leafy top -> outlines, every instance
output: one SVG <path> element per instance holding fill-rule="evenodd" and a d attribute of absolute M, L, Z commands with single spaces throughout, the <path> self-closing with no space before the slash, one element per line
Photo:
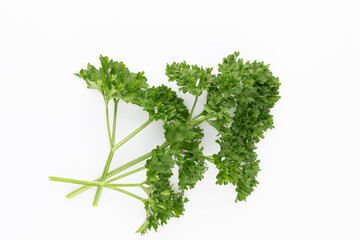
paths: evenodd
<path fill-rule="evenodd" d="M 108 57 L 100 55 L 101 67 L 98 69 L 92 65 L 88 63 L 87 69 L 81 69 L 79 73 L 75 73 L 76 76 L 85 80 L 88 88 L 92 89 L 96 89 L 100 91 L 104 98 L 107 103 L 112 99 L 121 99 L 127 102 L 131 101 L 138 93 L 146 89 L 148 86 L 146 78 L 143 72 L 134 73 L 130 72 L 123 62 L 119 62 L 111 60 L 110 61 Z"/>
<path fill-rule="evenodd" d="M 195 184 L 203 178 L 203 175 L 207 169 L 205 162 L 205 158 L 202 152 L 203 147 L 199 146 L 204 135 L 200 127 L 194 126 L 187 122 L 174 121 L 176 122 L 164 123 L 165 137 L 169 144 L 170 152 L 172 153 L 174 160 L 179 168 L 178 172 L 178 176 L 179 180 L 178 186 L 180 190 L 186 190 L 195 186 Z"/>
<path fill-rule="evenodd" d="M 158 146 L 152 152 L 151 158 L 147 160 L 145 167 L 148 169 L 146 183 L 149 187 L 144 188 L 149 198 L 145 201 L 146 219 L 137 231 L 143 234 L 152 228 L 157 230 L 158 226 L 165 224 L 172 217 L 179 217 L 183 214 L 184 208 L 183 204 L 187 201 L 183 196 L 183 193 L 175 192 L 170 182 L 170 178 L 173 174 L 172 169 L 174 166 L 174 161 L 172 160 L 172 156 L 164 147 Z"/>
<path fill-rule="evenodd" d="M 216 166 L 219 170 L 217 177 L 217 184 L 224 184 L 231 183 L 236 185 L 237 196 L 236 200 L 246 200 L 246 198 L 253 190 L 257 183 L 256 177 L 259 170 L 255 144 L 263 137 L 263 133 L 268 129 L 273 127 L 273 117 L 270 113 L 270 110 L 279 99 L 279 88 L 280 84 L 278 78 L 274 77 L 268 67 L 264 63 L 255 61 L 251 63 L 248 61 L 244 63 L 243 59 L 237 59 L 239 53 L 236 52 L 223 59 L 223 63 L 219 65 L 219 73 L 217 76 L 217 80 L 209 92 L 208 99 L 205 108 L 205 112 L 214 118 L 210 123 L 219 131 L 220 137 L 217 141 L 221 149 L 218 153 L 213 155 Z"/>
<path fill-rule="evenodd" d="M 166 75 L 169 77 L 169 81 L 176 81 L 178 86 L 180 87 L 179 90 L 184 92 L 184 93 L 188 92 L 196 96 L 200 96 L 204 90 L 208 90 L 208 89 L 215 80 L 215 76 L 211 73 L 213 68 L 206 68 L 200 67 L 196 65 L 188 65 L 185 61 L 180 63 L 172 63 L 171 65 L 167 64 L 166 71 Z"/>
<path fill-rule="evenodd" d="M 189 114 L 187 107 L 183 104 L 183 99 L 178 97 L 175 91 L 164 85 L 160 85 L 162 86 L 148 88 L 146 91 L 139 91 L 137 95 L 133 99 L 133 103 L 142 107 L 147 111 L 152 119 L 157 120 L 171 121 L 176 119 L 184 121 L 188 118 Z"/>

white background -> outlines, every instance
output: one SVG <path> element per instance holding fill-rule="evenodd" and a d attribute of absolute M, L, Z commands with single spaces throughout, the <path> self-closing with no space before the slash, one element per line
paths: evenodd
<path fill-rule="evenodd" d="M 0 165 L 1 186 L 0 195 L 0 239 L 69 239 L 269 239 L 360 239 L 359 148 L 360 26 L 359 1 L 156 1 L 0 1 Z M 168 84 L 165 74 L 166 63 L 185 60 L 190 63 L 216 68 L 223 57 L 238 50 L 245 60 L 259 60 L 271 65 L 271 71 L 281 79 L 281 99 L 273 110 L 276 129 L 266 132 L 266 137 L 257 147 L 262 170 L 258 177 L 260 184 L 246 202 L 234 203 L 235 193 L 233 186 L 218 186 L 214 184 L 216 172 L 211 165 L 204 180 L 188 193 L 189 200 L 184 217 L 170 220 L 168 225 L 143 237 L 134 233 L 146 216 L 141 202 L 111 190 L 104 190 L 97 208 L 91 206 L 94 189 L 68 201 L 64 196 L 75 188 L 74 185 L 47 181 L 49 175 L 90 180 L 100 175 L 108 152 L 104 107 L 100 94 L 86 88 L 85 83 L 72 75 L 90 62 L 98 67 L 98 58 L 100 54 L 124 61 L 132 71 L 144 71 L 151 85 Z M 148 151 L 163 141 L 162 122 L 156 122 L 127 143 L 114 158 L 113 167 Z M 136 107 L 120 103 L 118 140 L 146 121 L 147 114 Z M 205 153 L 211 153 L 219 148 L 214 142 L 215 133 L 210 127 L 204 126 L 206 136 L 204 141 Z M 192 105 L 193 97 L 185 95 L 186 105 Z"/>

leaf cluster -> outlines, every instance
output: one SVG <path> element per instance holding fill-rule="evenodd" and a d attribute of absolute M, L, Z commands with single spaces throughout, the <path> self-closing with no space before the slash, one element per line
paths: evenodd
<path fill-rule="evenodd" d="M 195 186 L 196 182 L 202 179 L 203 175 L 207 168 L 200 144 L 203 137 L 202 129 L 180 119 L 173 121 L 165 121 L 164 125 L 165 135 L 168 145 L 167 147 L 159 146 L 152 151 L 152 156 L 147 161 L 145 166 L 148 170 L 146 183 L 149 187 L 145 188 L 148 198 L 145 202 L 146 216 L 146 220 L 137 231 L 143 234 L 152 228 L 157 230 L 158 226 L 165 224 L 172 217 L 179 217 L 183 214 L 184 208 L 184 203 L 188 201 L 184 196 L 184 191 Z M 173 169 L 176 164 L 178 167 L 178 190 L 175 190 L 174 185 L 169 181 L 173 173 Z"/>
<path fill-rule="evenodd" d="M 159 146 L 153 150 L 151 158 L 147 160 L 145 167 L 148 169 L 146 183 L 149 187 L 144 188 L 149 198 L 145 201 L 146 219 L 137 231 L 143 234 L 152 228 L 157 230 L 158 226 L 165 224 L 172 217 L 179 217 L 183 214 L 184 208 L 184 203 L 186 200 L 181 192 L 175 192 L 170 181 L 170 179 L 173 174 L 172 169 L 174 166 L 174 162 L 171 153 L 169 152 L 163 147 Z"/>
<path fill-rule="evenodd" d="M 172 63 L 171 65 L 167 64 L 166 70 L 166 74 L 169 78 L 169 81 L 176 81 L 177 85 L 179 86 L 179 90 L 185 93 L 189 92 L 191 94 L 196 96 L 200 96 L 204 90 L 208 90 L 208 89 L 215 80 L 215 76 L 211 73 L 213 69 L 211 68 L 206 68 L 200 67 L 196 65 L 188 65 L 185 61 L 180 63 Z"/>
<path fill-rule="evenodd" d="M 140 91 L 137 96 L 135 96 L 133 103 L 143 108 L 147 112 L 148 112 L 151 118 L 155 120 L 171 121 L 176 119 L 184 121 L 189 117 L 189 112 L 183 101 L 183 99 L 178 97 L 175 91 L 164 85 L 160 85 L 162 86 L 148 88 L 144 91 Z"/>
<path fill-rule="evenodd" d="M 106 57 L 100 56 L 101 67 L 98 69 L 89 64 L 87 69 L 83 69 L 76 75 L 86 81 L 88 88 L 96 89 L 100 91 L 106 102 L 121 100 L 135 104 L 143 108 L 152 120 L 162 120 L 166 143 L 153 149 L 145 165 L 147 172 L 144 190 L 148 196 L 145 201 L 146 219 L 137 232 L 143 233 L 151 229 L 156 230 L 173 217 L 179 218 L 184 213 L 184 203 L 188 201 L 186 197 L 186 191 L 195 187 L 196 183 L 202 179 L 207 169 L 207 160 L 215 165 L 218 170 L 216 185 L 234 184 L 236 193 L 236 201 L 246 200 L 258 183 L 256 179 L 257 175 L 260 170 L 256 152 L 256 144 L 264 136 L 264 132 L 273 127 L 273 117 L 270 113 L 271 109 L 279 99 L 279 79 L 274 77 L 268 66 L 262 62 L 249 62 L 239 58 L 239 53 L 235 52 L 224 58 L 218 66 L 218 74 L 212 74 L 213 69 L 195 65 L 190 65 L 185 62 L 168 64 L 166 68 L 166 74 L 170 81 L 176 81 L 180 91 L 192 94 L 196 98 L 206 93 L 206 102 L 200 115 L 193 119 L 183 99 L 178 97 L 175 91 L 164 85 L 156 87 L 149 87 L 143 72 L 133 73 L 121 62 L 110 60 Z M 201 141 L 204 136 L 203 131 L 199 125 L 205 121 L 218 131 L 218 137 L 216 141 L 220 147 L 220 151 L 210 156 L 204 157 Z M 178 169 L 178 183 L 172 183 L 171 178 L 176 168 Z"/>
<path fill-rule="evenodd" d="M 101 65 L 98 69 L 89 63 L 87 69 L 83 69 L 78 73 L 74 74 L 80 78 L 84 79 L 89 89 L 97 89 L 103 96 L 107 104 L 112 99 L 116 101 L 121 100 L 135 104 L 143 108 L 147 112 L 148 112 L 151 119 L 169 121 L 176 119 L 186 120 L 189 115 L 187 108 L 183 103 L 183 99 L 178 97 L 175 91 L 164 85 L 156 87 L 149 87 L 144 72 L 133 73 L 126 67 L 124 63 L 111 60 L 106 56 L 100 55 L 100 61 Z"/>
<path fill-rule="evenodd" d="M 75 73 L 77 77 L 84 79 L 87 84 L 87 87 L 91 89 L 97 89 L 103 96 L 106 102 L 108 102 L 112 99 L 120 99 L 126 102 L 131 102 L 136 95 L 140 92 L 144 90 L 148 87 L 147 80 L 143 72 L 134 73 L 130 72 L 123 62 L 119 62 L 111 60 L 106 56 L 105 57 L 101 55 L 100 57 L 101 67 L 97 68 L 90 64 L 88 64 L 87 69 L 81 69 L 79 73 Z"/>
<path fill-rule="evenodd" d="M 268 129 L 273 127 L 273 117 L 269 112 L 279 98 L 279 88 L 280 84 L 278 78 L 274 77 L 268 67 L 262 62 L 245 62 L 241 59 L 237 59 L 239 54 L 237 52 L 223 59 L 223 63 L 219 65 L 219 72 L 216 83 L 209 95 L 205 110 L 209 114 L 214 117 L 212 125 L 216 127 L 219 132 L 220 137 L 217 141 L 221 149 L 218 154 L 214 154 L 214 161 L 219 171 L 217 178 L 217 184 L 225 184 L 230 183 L 236 186 L 237 196 L 236 200 L 246 200 L 246 198 L 253 190 L 257 183 L 256 178 L 257 174 L 260 170 L 259 165 L 259 161 L 255 152 L 257 142 L 264 137 L 263 133 Z M 217 98 L 221 103 L 222 107 L 222 111 L 217 111 L 220 106 L 212 101 Z"/>
<path fill-rule="evenodd" d="M 203 178 L 203 174 L 207 169 L 205 162 L 205 158 L 202 152 L 203 148 L 200 146 L 203 135 L 204 137 L 203 131 L 200 127 L 194 126 L 186 122 L 174 121 L 176 122 L 164 123 L 165 137 L 169 145 L 169 147 L 175 161 L 179 169 L 178 171 L 179 179 L 178 187 L 182 190 L 186 190 L 194 187 L 197 182 Z"/>
<path fill-rule="evenodd" d="M 170 81 L 176 81 L 182 91 L 198 96 L 205 90 L 207 91 L 207 100 L 202 114 L 205 120 L 218 131 L 219 135 L 217 142 L 220 146 L 220 151 L 213 155 L 214 162 L 219 171 L 217 175 L 217 184 L 226 184 L 230 183 L 236 186 L 237 195 L 236 200 L 246 200 L 246 198 L 253 190 L 257 183 L 256 177 L 260 170 L 256 152 L 256 144 L 260 139 L 264 137 L 263 133 L 268 129 L 273 127 L 273 118 L 269 111 L 279 99 L 279 88 L 280 84 L 278 78 L 273 76 L 268 66 L 261 62 L 245 62 L 237 57 L 240 53 L 236 52 L 224 58 L 222 63 L 218 65 L 218 75 L 211 74 L 211 69 L 205 69 L 196 65 L 190 66 L 185 62 L 168 65 L 166 71 Z"/>

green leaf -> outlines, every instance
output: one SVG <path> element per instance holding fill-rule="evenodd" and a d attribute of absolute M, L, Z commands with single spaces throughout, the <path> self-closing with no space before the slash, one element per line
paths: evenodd
<path fill-rule="evenodd" d="M 182 99 L 178 97 L 175 91 L 164 85 L 160 85 L 162 86 L 148 88 L 146 91 L 142 91 L 137 94 L 134 98 L 133 103 L 143 107 L 144 110 L 147 111 L 152 119 L 157 120 L 171 121 L 177 119 L 184 121 L 188 118 L 189 112 L 187 108 L 184 104 Z"/>
<path fill-rule="evenodd" d="M 208 89 L 215 80 L 215 76 L 211 73 L 213 68 L 206 68 L 200 67 L 196 65 L 191 65 L 191 66 L 184 61 L 180 63 L 175 63 L 175 62 L 170 65 L 168 64 L 166 68 L 166 74 L 169 78 L 169 81 L 176 81 L 177 85 L 180 87 L 179 90 L 185 93 L 188 92 L 196 96 L 200 96 L 204 90 L 208 90 Z"/>
<path fill-rule="evenodd" d="M 173 154 L 179 169 L 178 174 L 179 181 L 178 185 L 180 190 L 186 190 L 195 186 L 195 184 L 203 178 L 203 175 L 207 169 L 205 162 L 205 158 L 202 152 L 203 148 L 199 146 L 204 135 L 200 127 L 195 127 L 187 122 L 175 121 L 174 122 L 166 123 L 164 125 L 165 133 L 165 137 Z"/>
<path fill-rule="evenodd" d="M 101 66 L 99 69 L 88 63 L 87 69 L 83 69 L 78 73 L 74 74 L 82 79 L 84 79 L 87 84 L 88 88 L 93 89 L 97 89 L 102 94 L 104 98 L 107 102 L 113 99 L 121 99 L 127 102 L 132 101 L 135 96 L 146 89 L 147 89 L 148 85 L 146 82 L 147 81 L 145 77 L 143 72 L 133 73 L 125 66 L 123 62 L 118 62 L 111 60 L 107 57 L 100 56 L 100 60 Z"/>
<path fill-rule="evenodd" d="M 169 219 L 173 217 L 179 217 L 183 214 L 185 198 L 181 192 L 179 193 L 175 192 L 170 182 L 170 177 L 173 175 L 172 170 L 174 163 L 171 153 L 167 151 L 162 147 L 159 146 L 153 150 L 151 158 L 147 160 L 145 167 L 147 168 L 147 178 L 146 182 L 152 190 L 147 192 L 149 198 L 145 201 L 146 219 L 137 231 L 142 234 L 151 229 L 157 230 L 159 226 L 166 224 Z"/>
<path fill-rule="evenodd" d="M 236 52 L 223 59 L 223 63 L 219 65 L 219 73 L 213 86 L 209 89 L 209 93 L 205 109 L 208 115 L 212 116 L 216 119 L 208 122 L 219 131 L 220 137 L 217 141 L 221 148 L 218 154 L 214 154 L 214 161 L 219 171 L 217 178 L 217 184 L 225 184 L 230 183 L 236 186 L 237 196 L 236 200 L 246 200 L 246 198 L 254 189 L 258 183 L 256 179 L 257 175 L 260 170 L 259 165 L 259 161 L 255 152 L 257 142 L 264 137 L 263 133 L 268 129 L 273 127 L 273 121 L 270 110 L 279 99 L 279 88 L 280 84 L 278 78 L 273 76 L 267 65 L 261 62 L 244 62 L 243 59 L 236 59 L 240 54 Z"/>

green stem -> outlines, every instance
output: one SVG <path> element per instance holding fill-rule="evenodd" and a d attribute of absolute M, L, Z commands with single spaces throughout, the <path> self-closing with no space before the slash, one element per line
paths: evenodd
<path fill-rule="evenodd" d="M 215 164 L 214 161 L 214 159 L 213 158 L 209 156 L 205 156 L 205 159 L 210 162 L 214 164 Z"/>
<path fill-rule="evenodd" d="M 141 187 L 142 184 L 140 183 L 136 183 L 120 184 L 110 184 L 105 182 L 104 186 L 107 187 Z"/>
<path fill-rule="evenodd" d="M 191 125 L 195 127 L 199 125 L 205 121 L 199 121 L 201 122 L 196 122 L 193 124 Z"/>
<path fill-rule="evenodd" d="M 105 181 L 107 173 L 108 173 L 111 163 L 115 151 L 114 146 L 116 129 L 117 113 L 118 100 L 114 99 L 114 109 L 113 126 L 111 140 L 111 147 L 110 152 L 105 165 L 100 181 L 103 182 Z M 97 206 L 102 190 L 102 186 L 98 186 L 93 202 L 93 206 Z"/>
<path fill-rule="evenodd" d="M 101 177 L 100 178 L 100 182 L 104 182 L 105 179 L 112 159 L 114 154 L 114 150 L 113 147 L 110 151 L 109 155 L 107 160 Z M 102 190 L 102 186 L 99 186 L 97 189 L 93 202 L 93 206 L 97 206 Z"/>
<path fill-rule="evenodd" d="M 115 175 L 140 162 L 150 157 L 151 156 L 151 152 L 149 152 L 123 165 L 111 171 L 107 174 L 106 179 L 111 177 Z M 93 186 L 83 186 L 79 188 L 66 195 L 66 197 L 70 199 L 83 192 L 91 188 Z M 98 178 L 93 181 L 100 181 L 101 179 L 102 178 Z M 130 174 L 125 175 L 127 176 Z M 126 174 L 122 174 L 124 175 Z M 119 177 L 118 179 L 120 179 Z"/>
<path fill-rule="evenodd" d="M 194 120 L 198 118 L 204 114 L 204 111 L 200 113 L 191 119 L 192 120 Z"/>
<path fill-rule="evenodd" d="M 188 120 L 190 120 L 194 111 L 196 105 L 198 100 L 198 96 L 196 96 L 191 110 L 189 116 Z"/>
<path fill-rule="evenodd" d="M 147 199 L 142 198 L 139 196 L 124 190 L 119 188 L 113 187 L 107 187 L 107 188 L 115 190 L 128 195 L 133 197 L 143 202 L 144 204 L 146 200 Z"/>
<path fill-rule="evenodd" d="M 49 180 L 54 181 L 65 182 L 69 183 L 85 185 L 98 186 L 104 186 L 104 182 L 88 181 L 73 179 L 57 177 L 49 177 Z"/>
<path fill-rule="evenodd" d="M 103 182 L 89 181 L 73 179 L 57 177 L 49 177 L 49 180 L 54 181 L 64 182 L 69 183 L 85 185 L 97 186 L 108 187 L 141 187 L 142 185 L 142 183 L 137 183 L 119 184 L 111 184 L 107 182 Z"/>
<path fill-rule="evenodd" d="M 114 150 L 116 150 L 117 149 L 128 141 L 138 133 L 142 130 L 154 120 L 152 119 L 150 117 L 148 121 L 147 121 L 137 129 L 130 134 L 114 146 Z"/>
<path fill-rule="evenodd" d="M 93 204 L 95 207 L 98 203 L 102 188 L 103 187 L 107 187 L 114 190 L 121 192 L 134 197 L 144 202 L 145 199 L 121 189 L 114 187 L 117 186 L 139 186 L 139 184 L 109 184 L 109 183 L 130 175 L 145 169 L 144 166 L 136 169 L 104 182 L 107 179 L 131 167 L 136 164 L 141 162 L 147 159 L 151 156 L 151 151 L 129 162 L 124 164 L 117 168 L 109 172 L 108 172 L 114 153 L 114 151 L 125 143 L 142 130 L 153 121 L 151 118 L 141 126 L 125 138 L 115 145 L 116 120 L 117 112 L 117 103 L 119 102 L 114 100 L 115 105 L 114 106 L 113 133 L 112 137 L 110 133 L 108 103 L 106 103 L 107 127 L 111 148 L 103 173 L 101 177 L 94 180 L 93 182 L 89 181 L 76 180 L 72 179 L 67 179 L 67 182 L 74 181 L 78 181 L 76 183 L 86 185 L 77 189 L 65 196 L 69 199 L 89 189 L 94 186 L 98 187 L 94 200 Z M 211 117 L 210 116 L 206 116 L 200 119 L 196 119 L 203 115 L 204 112 L 202 112 L 190 120 L 196 105 L 198 99 L 197 95 L 191 110 L 189 119 L 188 123 L 193 123 L 193 126 L 197 126 Z M 55 181 L 63 181 L 63 178 L 50 177 L 50 180 Z M 170 145 L 166 141 L 160 146 L 164 148 Z M 206 157 L 206 161 L 207 160 L 213 163 L 213 159 Z"/>
<path fill-rule="evenodd" d="M 211 119 L 211 116 L 208 116 L 198 119 L 195 120 L 193 119 L 188 122 L 191 123 L 203 122 L 209 119 L 210 117 Z"/>
<path fill-rule="evenodd" d="M 110 129 L 109 116 L 108 103 L 109 102 L 105 101 L 106 107 L 106 115 L 107 129 L 109 141 L 110 146 L 111 148 L 111 143 L 112 141 Z"/>
<path fill-rule="evenodd" d="M 138 168 L 127 173 L 126 173 L 114 178 L 107 181 L 106 182 L 108 183 L 113 182 L 117 180 L 121 179 L 125 177 L 133 174 L 137 172 L 141 171 L 145 169 L 145 166 Z"/>
<path fill-rule="evenodd" d="M 104 181 L 108 172 L 108 170 L 110 166 L 111 161 L 113 157 L 114 153 L 115 150 L 113 149 L 111 149 L 109 155 L 105 166 L 101 177 L 100 180 L 100 181 Z"/>
<path fill-rule="evenodd" d="M 52 181 L 56 181 L 72 183 L 77 184 L 84 184 L 94 186 L 100 186 L 115 190 L 133 197 L 142 201 L 143 202 L 146 200 L 134 194 L 119 188 L 117 188 L 118 186 L 127 187 L 136 187 L 134 186 L 140 187 L 143 185 L 141 184 L 109 184 L 102 182 L 95 182 L 87 181 L 72 179 L 56 177 L 50 177 L 48 178 Z"/>
<path fill-rule="evenodd" d="M 117 117 L 117 109 L 119 100 L 115 100 L 114 98 L 114 111 L 113 126 L 112 130 L 111 143 L 111 147 L 113 147 L 115 142 L 116 129 Z"/>
<path fill-rule="evenodd" d="M 129 168 L 147 159 L 151 156 L 151 151 L 131 161 L 126 163 L 119 167 L 111 171 L 106 175 L 106 179 L 107 179 Z M 70 199 L 83 192 L 91 188 L 93 186 L 83 186 L 73 191 L 67 195 L 65 196 Z M 165 142 L 160 146 L 165 147 L 169 145 L 167 142 Z M 100 181 L 100 178 L 98 178 L 93 181 Z"/>

